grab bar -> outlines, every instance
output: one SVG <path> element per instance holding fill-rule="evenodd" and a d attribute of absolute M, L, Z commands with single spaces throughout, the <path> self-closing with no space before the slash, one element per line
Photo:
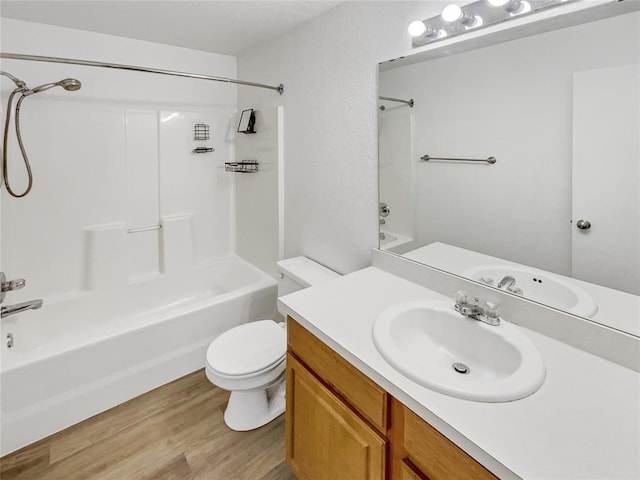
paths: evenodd
<path fill-rule="evenodd" d="M 495 157 L 491 156 L 486 159 L 480 159 L 458 158 L 432 157 L 427 155 L 420 156 L 420 160 L 425 161 L 433 160 L 450 161 L 473 162 L 482 162 L 490 164 L 495 164 L 497 161 Z"/>
<path fill-rule="evenodd" d="M 413 108 L 415 104 L 414 99 L 411 99 L 407 100 L 391 97 L 381 96 L 377 97 L 381 100 L 385 101 L 389 101 L 408 104 L 407 105 L 412 108 Z"/>
<path fill-rule="evenodd" d="M 161 229 L 162 226 L 163 225 L 160 224 L 156 225 L 142 227 L 129 229 L 128 228 L 127 233 L 134 233 L 146 231 L 156 230 Z"/>

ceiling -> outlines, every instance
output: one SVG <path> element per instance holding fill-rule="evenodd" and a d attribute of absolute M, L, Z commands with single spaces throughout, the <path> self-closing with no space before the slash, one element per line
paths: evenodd
<path fill-rule="evenodd" d="M 0 16 L 10 18 L 120 36 L 223 54 L 238 56 L 333 8 L 344 0 L 327 0 L 301 1 L 295 0 L 263 1 L 172 0 L 128 0 L 124 1 L 102 0 L 15 0 L 9 1 L 1 0 L 0 5 Z"/>

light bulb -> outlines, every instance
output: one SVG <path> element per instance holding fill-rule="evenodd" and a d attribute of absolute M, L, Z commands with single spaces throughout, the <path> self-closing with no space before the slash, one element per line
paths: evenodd
<path fill-rule="evenodd" d="M 528 1 L 524 0 L 519 0 L 517 6 L 512 10 L 508 10 L 511 14 L 512 16 L 521 14 L 531 12 L 532 8 L 530 3 Z"/>
<path fill-rule="evenodd" d="M 441 14 L 443 21 L 450 23 L 459 21 L 460 23 L 468 29 L 479 26 L 483 24 L 482 18 L 479 16 L 470 16 L 466 14 L 462 11 L 461 7 L 455 4 L 451 4 L 444 8 Z"/>
<path fill-rule="evenodd" d="M 512 15 L 517 15 L 522 13 L 526 13 L 531 11 L 531 6 L 528 1 L 522 0 L 487 0 L 490 5 L 494 7 L 503 7 L 506 11 Z"/>
<path fill-rule="evenodd" d="M 419 36 L 423 34 L 427 31 L 427 28 L 425 24 L 421 21 L 414 21 L 408 26 L 408 30 L 409 34 L 413 37 L 415 37 Z"/>
<path fill-rule="evenodd" d="M 459 6 L 455 4 L 447 5 L 443 10 L 441 14 L 442 19 L 446 22 L 450 23 L 459 20 L 464 16 L 462 10 Z"/>

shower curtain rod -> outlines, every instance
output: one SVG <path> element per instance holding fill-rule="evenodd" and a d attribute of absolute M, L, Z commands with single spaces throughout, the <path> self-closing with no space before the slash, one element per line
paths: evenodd
<path fill-rule="evenodd" d="M 133 71 L 191 78 L 221 82 L 231 83 L 274 90 L 282 95 L 284 91 L 284 84 L 276 86 L 215 76 L 168 70 L 128 65 L 65 58 L 11 53 L 0 53 L 0 58 L 8 59 L 67 64 L 107 68 Z"/>

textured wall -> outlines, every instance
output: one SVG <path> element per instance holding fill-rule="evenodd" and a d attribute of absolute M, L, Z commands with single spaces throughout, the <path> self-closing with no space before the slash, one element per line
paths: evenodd
<path fill-rule="evenodd" d="M 362 2 L 347 2 L 247 55 L 238 58 L 238 69 L 240 78 L 272 83 L 285 83 L 286 91 L 282 97 L 256 89 L 239 89 L 239 104 L 258 108 L 280 104 L 284 105 L 285 219 L 285 256 L 305 255 L 341 273 L 345 273 L 369 266 L 371 249 L 377 246 L 377 87 L 377 63 L 407 53 L 411 46 L 405 27 L 414 18 L 425 18 L 434 12 L 435 2 Z"/>

